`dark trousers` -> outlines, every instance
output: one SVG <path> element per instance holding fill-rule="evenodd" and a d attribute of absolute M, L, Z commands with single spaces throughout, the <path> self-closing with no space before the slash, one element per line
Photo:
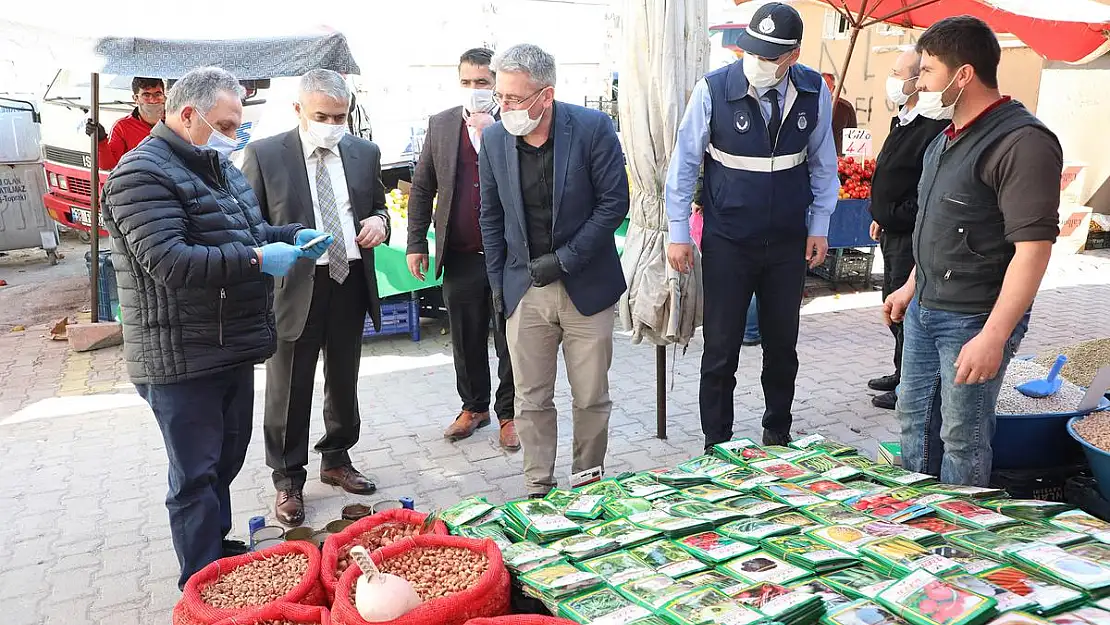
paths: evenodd
<path fill-rule="evenodd" d="M 491 400 L 491 382 L 489 365 L 488 342 L 493 313 L 492 294 L 486 270 L 485 257 L 482 253 L 467 253 L 448 251 L 444 259 L 442 290 L 449 319 L 457 386 L 463 410 L 480 413 L 489 411 Z M 512 420 L 514 416 L 514 385 L 512 368 L 505 334 L 492 329 L 498 364 L 498 385 L 495 396 L 494 409 L 498 420 Z"/>
<path fill-rule="evenodd" d="M 884 267 L 882 294 L 884 301 L 893 292 L 905 285 L 914 266 L 912 243 L 912 234 L 890 234 L 883 230 L 880 236 L 880 246 L 883 257 Z M 895 340 L 894 360 L 895 370 L 895 376 L 900 379 L 903 347 L 903 323 L 896 323 L 889 326 Z"/>
<path fill-rule="evenodd" d="M 369 304 L 369 295 L 362 261 L 350 262 L 350 273 L 341 286 L 329 277 L 327 265 L 316 268 L 311 304 L 303 331 L 296 341 L 278 341 L 277 352 L 266 362 L 267 376 L 264 430 L 267 464 L 272 469 L 275 488 L 279 490 L 300 490 L 306 481 L 312 404 L 315 374 L 321 350 L 324 356 L 324 400 L 323 413 L 325 433 L 314 447 L 321 456 L 321 470 L 332 469 L 350 464 L 349 450 L 358 442 L 361 424 L 357 396 L 357 385 L 362 343 L 362 334 Z"/>
<path fill-rule="evenodd" d="M 730 440 L 733 434 L 734 410 L 733 396 L 740 350 L 745 330 L 747 312 L 753 293 L 758 296 L 758 318 L 763 350 L 763 369 L 761 378 L 766 404 L 762 425 L 765 429 L 788 432 L 792 423 L 791 407 L 793 402 L 798 364 L 796 349 L 799 327 L 799 317 L 806 272 L 805 239 L 777 242 L 736 242 L 705 231 L 702 245 L 704 276 L 704 348 L 701 366 L 700 399 L 701 420 L 707 447 Z"/>
<path fill-rule="evenodd" d="M 242 467 L 251 435 L 254 393 L 253 365 L 244 365 L 229 371 L 177 383 L 136 385 L 137 392 L 152 408 L 163 437 L 169 464 L 168 477 L 169 489 L 166 500 L 173 543 L 180 567 L 179 589 L 196 572 L 223 556 L 222 540 L 232 529 L 230 485 Z"/>

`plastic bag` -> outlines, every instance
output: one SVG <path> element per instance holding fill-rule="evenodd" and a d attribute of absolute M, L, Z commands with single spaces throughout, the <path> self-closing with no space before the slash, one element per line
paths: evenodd
<path fill-rule="evenodd" d="M 327 608 L 288 603 L 274 603 L 243 615 L 232 617 L 219 621 L 214 625 L 257 625 L 277 621 L 284 621 L 306 625 L 331 625 L 330 613 Z"/>

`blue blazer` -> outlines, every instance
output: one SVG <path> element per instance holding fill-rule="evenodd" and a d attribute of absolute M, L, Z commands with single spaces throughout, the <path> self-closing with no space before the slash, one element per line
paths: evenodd
<path fill-rule="evenodd" d="M 629 189 L 622 150 L 611 119 L 603 112 L 557 101 L 551 133 L 554 137 L 553 248 L 566 273 L 562 281 L 572 302 L 581 314 L 591 316 L 612 307 L 627 288 L 614 239 L 615 232 L 629 211 Z M 491 288 L 502 291 L 506 317 L 510 316 L 531 284 L 528 266 L 530 256 L 521 186 L 517 139 L 498 122 L 484 131 L 479 159 L 481 192 L 480 224 Z"/>

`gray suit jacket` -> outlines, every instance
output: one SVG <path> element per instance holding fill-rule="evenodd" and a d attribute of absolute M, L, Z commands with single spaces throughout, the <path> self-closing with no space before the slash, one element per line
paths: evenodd
<path fill-rule="evenodd" d="M 427 236 L 429 227 L 434 224 L 435 242 L 435 261 L 434 274 L 437 278 L 441 275 L 448 224 L 455 188 L 455 182 L 459 156 L 463 107 L 457 106 L 441 112 L 431 117 L 417 165 L 414 172 L 408 206 L 408 225 L 407 254 L 428 254 Z M 433 199 L 436 203 L 433 215 Z"/>
<path fill-rule="evenodd" d="M 303 149 L 297 128 L 291 131 L 250 143 L 246 148 L 242 170 L 254 190 L 267 222 L 274 225 L 300 223 L 310 228 L 316 228 L 315 219 Z M 360 222 L 372 215 L 381 215 L 390 223 L 381 174 L 380 151 L 376 144 L 347 134 L 340 142 L 339 149 L 345 172 L 357 232 L 361 227 Z M 308 259 L 300 259 L 286 277 L 275 279 L 274 309 L 279 340 L 294 341 L 301 336 L 311 303 L 316 264 Z M 362 249 L 361 253 L 370 299 L 369 313 L 376 329 L 380 327 L 380 311 L 373 250 Z"/>

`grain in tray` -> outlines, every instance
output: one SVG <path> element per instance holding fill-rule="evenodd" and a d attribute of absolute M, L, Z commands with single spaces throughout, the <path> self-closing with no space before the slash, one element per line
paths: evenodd
<path fill-rule="evenodd" d="M 1046 378 L 1049 369 L 1033 361 L 1013 359 L 1009 362 L 996 404 L 996 414 L 1001 415 L 1045 414 L 1074 412 L 1085 394 L 1083 389 L 1064 379 L 1058 392 L 1045 398 L 1031 398 L 1020 393 L 1015 387 L 1030 380 Z"/>

